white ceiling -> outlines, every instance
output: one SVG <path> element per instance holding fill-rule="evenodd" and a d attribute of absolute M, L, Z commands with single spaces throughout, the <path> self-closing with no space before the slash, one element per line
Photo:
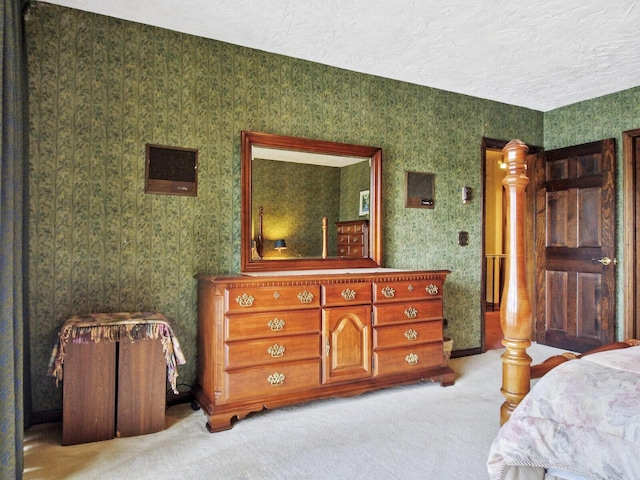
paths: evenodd
<path fill-rule="evenodd" d="M 538 110 L 545 111 L 640 85 L 640 6 L 637 0 L 289 0 L 46 0 L 52 3 L 112 16 L 342 68 Z"/>

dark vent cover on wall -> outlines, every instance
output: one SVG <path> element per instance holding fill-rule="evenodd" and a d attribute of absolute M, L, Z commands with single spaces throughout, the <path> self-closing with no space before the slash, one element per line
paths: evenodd
<path fill-rule="evenodd" d="M 405 207 L 420 208 L 434 209 L 435 194 L 434 190 L 435 174 L 408 171 L 406 173 L 406 188 Z"/>
<path fill-rule="evenodd" d="M 194 149 L 160 145 L 146 144 L 146 175 L 145 192 L 148 193 L 193 196 L 197 196 L 197 184 L 198 150 Z"/>

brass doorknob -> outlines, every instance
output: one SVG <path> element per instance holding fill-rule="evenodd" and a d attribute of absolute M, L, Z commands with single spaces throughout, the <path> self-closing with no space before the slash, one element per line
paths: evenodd
<path fill-rule="evenodd" d="M 610 265 L 612 262 L 615 266 L 617 263 L 617 259 L 612 259 L 606 256 L 605 256 L 598 259 L 594 258 L 592 258 L 592 261 L 596 261 L 606 266 Z"/>

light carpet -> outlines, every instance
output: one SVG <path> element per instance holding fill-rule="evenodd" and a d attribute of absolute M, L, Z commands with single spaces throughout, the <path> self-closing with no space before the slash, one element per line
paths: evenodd
<path fill-rule="evenodd" d="M 488 479 L 486 461 L 491 443 L 499 429 L 499 409 L 505 398 L 500 394 L 502 366 L 500 356 L 504 350 L 500 349 L 474 356 L 452 359 L 449 364 L 456 372 L 456 384 L 450 387 L 428 382 L 376 391 L 354 397 L 323 400 L 253 414 L 235 424 L 231 430 L 212 434 L 205 429 L 205 415 L 186 404 L 170 407 L 166 413 L 166 429 L 159 433 L 72 446 L 61 446 L 61 423 L 34 426 L 25 433 L 25 479 L 258 479 L 263 480 L 280 479 L 404 479 Z M 535 364 L 561 351 L 534 343 L 529 351 Z"/>

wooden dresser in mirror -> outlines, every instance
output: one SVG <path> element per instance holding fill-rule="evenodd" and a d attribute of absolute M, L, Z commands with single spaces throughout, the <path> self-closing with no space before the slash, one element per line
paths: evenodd
<path fill-rule="evenodd" d="M 378 148 L 250 132 L 242 132 L 242 190 L 241 273 L 233 276 L 196 275 L 198 282 L 198 384 L 195 398 L 206 414 L 209 431 L 231 429 L 232 420 L 260 410 L 322 398 L 355 395 L 375 389 L 428 380 L 438 381 L 444 386 L 454 383 L 454 373 L 443 356 L 443 288 L 449 270 L 414 271 L 390 269 L 382 267 L 381 208 L 381 185 L 382 151 Z M 303 229 L 314 229 L 313 236 L 297 235 L 286 218 L 288 206 L 303 204 L 310 190 L 310 203 L 320 204 L 322 209 L 308 208 L 316 220 Z M 282 166 L 283 160 L 269 158 L 284 153 L 299 159 L 320 155 L 325 158 L 321 170 L 341 169 L 327 173 L 333 180 L 320 179 L 317 167 Z M 261 185 L 286 199 L 280 204 L 254 189 Z M 257 180 L 257 176 L 271 177 L 270 168 L 284 168 L 287 173 L 270 182 Z M 357 203 L 363 192 L 369 197 L 368 215 L 362 215 Z M 346 197 L 336 205 L 320 191 L 313 191 L 316 185 L 331 192 L 330 197 Z M 287 253 L 272 252 L 278 239 L 286 240 Z M 299 187 L 293 198 L 281 186 L 285 181 Z M 304 242 L 321 247 L 304 256 Z M 256 158 L 275 163 L 257 165 Z M 333 237 L 328 242 L 321 235 Z M 368 180 L 361 178 L 363 169 Z"/>

